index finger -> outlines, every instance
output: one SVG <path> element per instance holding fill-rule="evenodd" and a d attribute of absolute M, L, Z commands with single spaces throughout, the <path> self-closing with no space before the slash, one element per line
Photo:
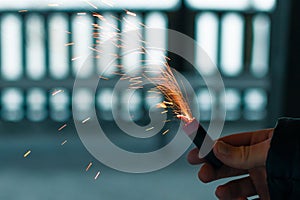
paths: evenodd
<path fill-rule="evenodd" d="M 259 143 L 272 137 L 272 136 L 274 129 L 272 128 L 268 129 L 265 129 L 256 131 L 246 132 L 234 134 L 227 136 L 223 137 L 217 140 L 220 140 L 228 144 L 235 146 L 244 146 L 253 145 L 257 143 Z"/>
<path fill-rule="evenodd" d="M 205 159 L 203 158 L 199 158 L 199 150 L 198 148 L 194 148 L 194 149 L 190 151 L 187 157 L 189 163 L 193 165 L 200 164 L 205 162 Z"/>

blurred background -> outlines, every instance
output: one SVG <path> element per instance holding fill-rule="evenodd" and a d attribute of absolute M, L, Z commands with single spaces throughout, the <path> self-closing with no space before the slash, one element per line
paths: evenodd
<path fill-rule="evenodd" d="M 88 120 L 88 114 L 95 105 L 100 122 L 110 131 L 109 137 L 118 145 L 136 152 L 145 152 L 165 146 L 172 138 L 172 132 L 164 137 L 160 134 L 146 141 L 135 140 L 119 135 L 111 113 L 112 107 L 119 107 L 119 117 L 125 116 L 124 103 L 131 102 L 130 111 L 138 124 L 147 124 L 149 106 L 154 103 L 147 99 L 147 93 L 143 90 L 135 93 L 131 100 L 124 91 L 112 99 L 113 88 L 110 84 L 119 77 L 111 74 L 108 80 L 98 87 L 95 98 L 88 87 L 81 88 L 77 94 L 73 94 L 74 107 L 72 108 L 72 89 L 76 73 L 84 61 L 81 57 L 91 54 L 90 48 L 97 42 L 97 37 L 92 37 L 96 23 L 105 31 L 126 30 L 127 19 L 137 26 L 144 25 L 150 27 L 174 29 L 191 37 L 198 41 L 221 72 L 226 89 L 225 93 L 209 93 L 203 81 L 196 76 L 193 67 L 182 58 L 171 54 L 166 54 L 171 58 L 170 65 L 183 74 L 191 83 L 195 90 L 200 111 L 200 120 L 207 127 L 210 118 L 212 105 L 226 105 L 226 119 L 223 135 L 274 126 L 278 117 L 286 116 L 297 117 L 300 113 L 300 95 L 299 90 L 300 70 L 298 66 L 300 49 L 299 32 L 299 0 L 154 0 L 144 1 L 138 0 L 90 1 L 46 0 L 42 1 L 28 0 L 0 0 L 0 7 L 0 199 L 13 200 L 62 199 L 214 199 L 214 188 L 223 181 L 207 184 L 200 183 L 197 178 L 198 166 L 189 166 L 184 155 L 170 166 L 162 170 L 146 174 L 128 174 L 109 169 L 93 158 L 84 147 L 79 138 L 74 127 L 74 120 L 81 121 Z M 190 49 L 184 44 L 171 43 L 167 34 L 152 36 L 146 30 L 140 33 L 146 37 L 161 41 L 162 47 L 166 49 L 172 45 L 181 46 L 184 51 Z M 87 82 L 94 73 L 99 73 L 104 61 L 100 58 L 89 63 L 89 69 L 79 77 Z M 202 64 L 201 59 L 196 50 L 193 57 L 200 72 L 205 75 L 214 74 L 215 70 Z M 118 59 L 116 65 L 123 65 L 124 69 L 142 58 L 134 57 Z M 117 46 L 112 45 L 103 50 L 118 54 L 119 50 Z M 98 14 L 109 20 L 110 26 L 106 28 Z M 144 45 L 138 39 L 135 45 Z M 225 102 L 220 101 L 222 95 L 225 95 Z M 93 163 L 87 172 L 86 169 L 89 163 Z M 28 157 L 24 158 L 24 154 L 29 151 Z M 73 119 L 72 110 L 77 114 Z M 94 179 L 99 171 L 100 175 Z"/>

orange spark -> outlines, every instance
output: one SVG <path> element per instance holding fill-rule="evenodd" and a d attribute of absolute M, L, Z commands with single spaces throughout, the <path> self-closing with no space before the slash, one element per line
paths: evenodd
<path fill-rule="evenodd" d="M 164 109 L 168 107 L 163 103 L 160 103 L 155 106 L 158 108 L 164 108 Z"/>
<path fill-rule="evenodd" d="M 79 57 L 74 57 L 70 60 L 74 61 L 81 58 L 81 56 L 77 56 Z"/>
<path fill-rule="evenodd" d="M 136 13 L 134 13 L 130 11 L 126 10 L 126 14 L 129 15 L 136 17 L 137 16 Z"/>
<path fill-rule="evenodd" d="M 84 124 L 91 119 L 90 118 L 89 116 L 88 118 L 87 118 L 81 122 Z"/>
<path fill-rule="evenodd" d="M 166 135 L 169 131 L 169 129 L 165 131 L 161 134 L 163 135 Z"/>
<path fill-rule="evenodd" d="M 103 3 L 111 7 L 115 6 L 113 4 L 113 3 L 107 0 L 102 0 L 102 4 Z"/>
<path fill-rule="evenodd" d="M 61 144 L 62 147 L 66 142 L 67 144 L 67 140 L 64 140 Z"/>
<path fill-rule="evenodd" d="M 162 108 L 167 107 L 167 105 L 173 109 L 173 113 L 175 114 L 179 114 L 184 116 L 188 119 L 191 120 L 193 119 L 191 111 L 187 101 L 185 97 L 181 91 L 181 88 L 178 83 L 170 67 L 166 61 L 163 66 L 165 67 L 160 67 L 160 73 L 153 77 L 147 77 L 144 73 L 144 76 L 154 84 L 156 85 L 156 89 L 160 91 L 165 97 L 166 101 L 165 101 L 161 104 Z"/>
<path fill-rule="evenodd" d="M 96 180 L 100 174 L 100 172 L 99 170 L 94 178 Z"/>
<path fill-rule="evenodd" d="M 53 96 L 57 95 L 57 94 L 65 91 L 62 90 L 57 90 L 53 92 L 52 95 Z"/>
<path fill-rule="evenodd" d="M 146 131 L 149 131 L 154 129 L 154 127 L 149 127 L 151 128 L 146 129 Z"/>
<path fill-rule="evenodd" d="M 28 12 L 28 10 L 21 10 L 17 11 L 20 13 Z"/>
<path fill-rule="evenodd" d="M 69 42 L 71 43 L 67 43 L 63 46 L 69 46 L 74 45 L 74 42 Z"/>
<path fill-rule="evenodd" d="M 96 6 L 89 1 L 87 0 L 84 1 L 92 7 L 96 9 L 98 9 L 97 6 Z"/>
<path fill-rule="evenodd" d="M 31 150 L 28 150 L 24 155 L 23 157 L 26 158 L 31 152 Z"/>
<path fill-rule="evenodd" d="M 164 110 L 166 111 L 162 111 L 161 114 L 164 114 L 168 112 L 168 110 Z"/>
<path fill-rule="evenodd" d="M 66 127 L 68 125 L 66 124 L 65 124 L 59 128 L 58 131 L 60 131 Z"/>
<path fill-rule="evenodd" d="M 86 171 L 88 171 L 92 165 L 94 163 L 90 162 L 86 168 L 85 172 Z"/>

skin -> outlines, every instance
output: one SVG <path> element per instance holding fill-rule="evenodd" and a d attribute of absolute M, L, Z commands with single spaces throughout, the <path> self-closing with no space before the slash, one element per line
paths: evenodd
<path fill-rule="evenodd" d="M 198 176 L 202 182 L 207 183 L 224 178 L 233 177 L 246 174 L 249 175 L 243 178 L 238 178 L 222 185 L 218 186 L 215 193 L 218 198 L 222 200 L 232 200 L 236 199 L 241 200 L 246 199 L 251 196 L 258 195 L 261 200 L 270 200 L 267 183 L 266 167 L 266 161 L 270 144 L 274 129 L 266 129 L 257 131 L 241 133 L 228 136 L 219 139 L 214 146 L 213 150 L 217 158 L 225 164 L 221 168 L 217 169 L 213 167 L 203 159 L 199 158 L 199 150 L 196 148 L 189 152 L 188 160 L 192 165 L 203 164 L 200 169 Z"/>

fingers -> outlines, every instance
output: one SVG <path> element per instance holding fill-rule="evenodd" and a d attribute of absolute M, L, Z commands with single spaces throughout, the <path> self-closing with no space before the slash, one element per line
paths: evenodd
<path fill-rule="evenodd" d="M 272 137 L 273 131 L 275 129 L 263 129 L 265 130 L 261 130 L 253 132 L 248 132 L 236 134 L 224 137 L 219 139 L 219 141 L 222 141 L 228 144 L 235 146 L 246 146 L 255 144 L 266 140 Z M 205 160 L 201 158 L 199 158 L 199 150 L 196 148 L 195 147 L 188 155 L 188 161 L 192 164 L 200 164 L 204 162 L 205 162 Z"/>
<path fill-rule="evenodd" d="M 199 158 L 199 150 L 198 148 L 194 148 L 194 149 L 190 151 L 187 158 L 189 163 L 194 165 L 203 163 L 204 162 L 205 162 L 204 158 Z"/>
<path fill-rule="evenodd" d="M 251 169 L 255 167 L 265 166 L 265 164 L 269 148 L 270 148 L 270 139 L 269 139 L 262 142 L 254 145 L 248 146 L 242 146 L 236 147 L 225 143 L 221 141 L 218 141 L 215 145 L 213 150 L 217 158 L 221 161 L 227 166 L 239 169 Z"/>
<path fill-rule="evenodd" d="M 198 174 L 199 179 L 203 182 L 206 183 L 220 179 L 224 178 L 237 176 L 242 175 L 248 173 L 248 171 L 246 170 L 236 169 L 226 166 L 225 165 L 218 169 L 216 169 L 212 166 L 211 165 L 206 163 L 201 168 Z"/>
<path fill-rule="evenodd" d="M 249 173 L 252 181 L 255 186 L 257 193 L 260 197 L 263 200 L 268 200 L 270 199 L 269 194 L 268 186 L 267 181 L 267 176 L 265 167 L 260 167 L 255 169 L 249 170 Z"/>
<path fill-rule="evenodd" d="M 216 190 L 216 195 L 219 199 L 223 200 L 242 199 L 246 199 L 246 197 L 248 197 L 253 196 L 257 194 L 254 186 L 249 176 L 241 179 L 231 181 L 227 183 L 224 185 L 219 186 Z"/>
<path fill-rule="evenodd" d="M 241 146 L 252 145 L 258 143 L 259 143 L 272 137 L 274 129 L 272 127 L 271 129 L 267 129 L 250 132 L 247 132 L 235 134 L 223 137 L 218 140 L 220 140 L 231 145 L 236 146 Z"/>

